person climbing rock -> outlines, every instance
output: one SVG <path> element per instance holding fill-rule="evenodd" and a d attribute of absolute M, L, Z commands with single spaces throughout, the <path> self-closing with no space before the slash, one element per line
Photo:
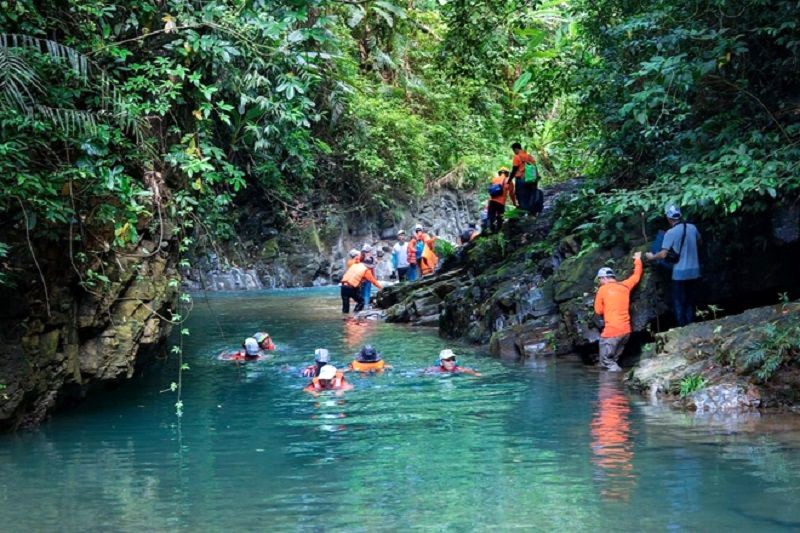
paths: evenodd
<path fill-rule="evenodd" d="M 355 357 L 355 359 L 348 365 L 348 369 L 359 372 L 366 373 L 381 372 L 392 367 L 384 362 L 380 353 L 378 353 L 376 349 L 370 345 L 365 345 Z"/>
<path fill-rule="evenodd" d="M 342 312 L 346 314 L 350 312 L 350 299 L 356 301 L 355 312 L 361 311 L 364 307 L 364 302 L 362 294 L 361 284 L 365 281 L 372 284 L 380 290 L 382 286 L 375 278 L 371 268 L 374 267 L 374 259 L 368 256 L 364 261 L 352 265 L 345 273 L 342 278 L 341 283 Z"/>
<path fill-rule="evenodd" d="M 648 252 L 645 256 L 648 261 L 661 260 L 673 265 L 672 272 L 672 295 L 673 311 L 677 325 L 681 327 L 693 323 L 695 316 L 696 297 L 701 271 L 699 256 L 699 248 L 702 244 L 702 238 L 695 225 L 687 222 L 683 219 L 680 209 L 674 205 L 670 205 L 665 212 L 670 228 L 664 236 L 661 251 L 655 254 Z"/>
<path fill-rule="evenodd" d="M 313 378 L 312 382 L 303 390 L 316 396 L 320 393 L 326 391 L 337 391 L 342 392 L 353 389 L 353 385 L 346 381 L 343 373 L 337 371 L 336 367 L 328 364 L 323 366 L 320 370 L 318 376 Z"/>
<path fill-rule="evenodd" d="M 263 332 L 257 332 L 252 336 L 258 343 L 259 349 L 267 351 L 275 351 L 276 347 L 271 338 L 269 333 Z"/>
<path fill-rule="evenodd" d="M 490 197 L 487 206 L 489 232 L 494 233 L 499 232 L 502 228 L 505 209 L 507 200 L 510 199 L 514 206 L 518 206 L 517 200 L 514 189 L 514 185 L 510 178 L 509 170 L 505 167 L 501 167 L 496 175 L 492 178 L 488 190 Z"/>
<path fill-rule="evenodd" d="M 302 374 L 303 377 L 318 377 L 321 368 L 330 363 L 329 351 L 324 348 L 319 348 L 315 350 L 315 360 L 314 364 L 308 366 L 303 369 Z"/>
<path fill-rule="evenodd" d="M 610 371 L 621 371 L 617 362 L 630 336 L 631 330 L 631 324 L 629 308 L 631 292 L 641 279 L 643 268 L 641 257 L 641 252 L 636 252 L 633 257 L 634 263 L 634 270 L 632 275 L 622 282 L 618 282 L 612 269 L 607 267 L 600 268 L 597 275 L 600 286 L 595 297 L 594 308 L 596 315 L 602 318 L 604 324 L 599 343 L 600 366 Z"/>
<path fill-rule="evenodd" d="M 406 240 L 406 232 L 403 230 L 399 230 L 397 234 L 397 242 L 392 249 L 392 265 L 397 274 L 397 278 L 400 282 L 405 281 L 409 269 L 408 254 L 408 243 Z"/>
<path fill-rule="evenodd" d="M 531 171 L 528 171 L 528 165 L 535 169 L 536 160 L 526 152 L 525 152 L 519 142 L 515 142 L 510 146 L 514 154 L 512 161 L 512 168 L 510 176 L 514 181 L 515 192 L 518 202 L 518 206 L 531 213 L 532 205 L 537 187 L 536 179 Z"/>
<path fill-rule="evenodd" d="M 425 245 L 431 238 L 426 234 L 422 225 L 418 223 L 414 228 L 414 234 L 409 241 L 408 246 L 408 261 L 410 266 L 410 270 L 415 270 L 414 275 L 414 279 L 419 279 L 422 275 L 420 262 L 421 261 Z"/>
<path fill-rule="evenodd" d="M 427 368 L 424 372 L 427 373 L 446 373 L 455 374 L 462 373 L 480 377 L 482 375 L 473 369 L 465 367 L 458 366 L 457 361 L 457 357 L 451 349 L 446 349 L 439 352 L 439 365 Z"/>
<path fill-rule="evenodd" d="M 349 257 L 346 262 L 346 269 L 348 269 L 354 264 L 360 261 L 360 252 L 355 248 L 350 250 Z"/>

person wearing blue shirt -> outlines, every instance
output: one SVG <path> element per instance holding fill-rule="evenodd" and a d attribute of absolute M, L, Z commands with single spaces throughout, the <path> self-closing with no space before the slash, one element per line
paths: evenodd
<path fill-rule="evenodd" d="M 667 259 L 670 254 L 670 250 L 679 256 L 678 260 L 672 268 L 672 290 L 673 310 L 677 325 L 681 327 L 693 323 L 695 316 L 696 295 L 701 272 L 699 257 L 699 247 L 702 243 L 702 239 L 696 226 L 684 220 L 680 210 L 677 206 L 671 205 L 666 210 L 666 216 L 671 228 L 666 232 L 659 252 L 655 254 L 648 252 L 645 257 L 650 261 Z"/>

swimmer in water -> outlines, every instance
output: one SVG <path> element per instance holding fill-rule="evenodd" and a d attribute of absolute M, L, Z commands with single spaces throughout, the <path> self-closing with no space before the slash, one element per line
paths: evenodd
<path fill-rule="evenodd" d="M 257 342 L 259 346 L 260 350 L 269 351 L 275 351 L 276 347 L 271 338 L 269 333 L 263 332 L 257 332 L 252 336 Z"/>
<path fill-rule="evenodd" d="M 365 373 L 381 372 L 386 369 L 392 369 L 391 365 L 386 364 L 379 353 L 370 345 L 365 345 L 357 355 L 356 353 L 356 359 L 351 362 L 348 366 L 349 370 Z"/>
<path fill-rule="evenodd" d="M 260 348 L 258 341 L 252 337 L 248 337 L 242 345 L 242 350 L 229 353 L 224 353 L 218 357 L 222 360 L 245 361 L 254 361 L 266 356 Z"/>
<path fill-rule="evenodd" d="M 473 369 L 458 366 L 457 361 L 457 357 L 451 349 L 445 349 L 440 352 L 439 357 L 439 365 L 427 368 L 425 374 L 446 373 L 455 374 L 462 373 L 480 377 L 482 375 Z"/>
<path fill-rule="evenodd" d="M 314 378 L 310 384 L 304 388 L 304 391 L 316 396 L 325 391 L 335 391 L 338 393 L 353 389 L 353 385 L 346 381 L 343 373 L 337 371 L 336 367 L 330 365 L 326 365 L 321 368 L 318 376 Z"/>
<path fill-rule="evenodd" d="M 318 377 L 321 368 L 330 363 L 329 351 L 324 348 L 319 348 L 315 350 L 315 363 L 304 368 L 302 372 L 302 377 Z"/>

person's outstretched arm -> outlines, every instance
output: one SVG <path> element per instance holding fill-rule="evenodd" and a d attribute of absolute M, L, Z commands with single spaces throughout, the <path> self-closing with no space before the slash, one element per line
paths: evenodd
<path fill-rule="evenodd" d="M 642 276 L 643 272 L 643 265 L 641 259 L 641 252 L 636 252 L 634 255 L 634 270 L 632 275 L 621 283 L 630 289 L 636 286 L 639 282 Z"/>

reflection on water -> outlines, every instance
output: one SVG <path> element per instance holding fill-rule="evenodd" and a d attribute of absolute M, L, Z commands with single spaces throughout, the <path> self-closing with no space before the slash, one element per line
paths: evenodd
<path fill-rule="evenodd" d="M 464 347 L 450 346 L 431 331 L 381 323 L 342 321 L 337 292 L 320 289 L 212 296 L 191 315 L 184 353 L 192 369 L 185 374 L 184 417 L 177 425 L 171 393 L 161 393 L 175 378 L 175 361 L 151 369 L 146 376 L 108 393 L 94 395 L 78 410 L 63 414 L 39 431 L 0 438 L 0 522 L 5 530 L 199 530 L 420 530 L 453 531 L 530 529 L 567 531 L 696 530 L 797 530 L 800 526 L 800 436 L 797 417 L 697 418 L 627 396 L 615 376 L 603 375 L 570 359 L 534 360 L 524 365 L 505 364 Z M 301 390 L 309 381 L 299 375 L 318 347 L 329 348 L 334 365 L 344 367 L 363 343 L 372 343 L 395 369 L 379 375 L 348 375 L 355 388 L 340 397 L 324 394 L 315 398 Z M 244 337 L 262 329 L 270 332 L 278 347 L 275 359 L 239 365 L 215 359 L 218 353 L 236 348 Z M 484 377 L 421 374 L 445 347 L 455 348 L 464 365 L 477 368 Z"/>
<path fill-rule="evenodd" d="M 623 390 L 619 374 L 611 373 L 601 373 L 599 377 L 598 398 L 591 426 L 593 463 L 597 468 L 594 478 L 601 487 L 601 493 L 606 499 L 628 501 L 631 491 L 635 484 L 635 476 L 633 472 L 633 460 L 634 456 L 630 422 L 629 418 L 630 410 L 629 400 Z"/>

